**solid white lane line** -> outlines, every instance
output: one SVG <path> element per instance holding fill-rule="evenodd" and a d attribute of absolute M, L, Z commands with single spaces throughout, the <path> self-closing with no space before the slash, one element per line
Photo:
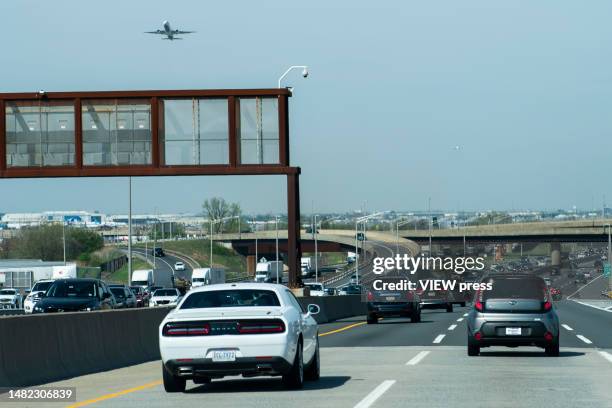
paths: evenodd
<path fill-rule="evenodd" d="M 463 317 L 467 317 L 468 315 L 468 313 L 464 313 L 463 316 Z"/>
<path fill-rule="evenodd" d="M 576 335 L 578 338 L 587 344 L 592 344 L 592 341 L 585 337 L 586 336 L 580 335 Z"/>
<path fill-rule="evenodd" d="M 408 365 L 412 365 L 412 366 L 416 365 L 427 356 L 430 352 L 431 351 L 421 351 L 414 357 L 405 364 Z"/>
<path fill-rule="evenodd" d="M 434 344 L 437 344 L 441 342 L 445 336 L 445 334 L 441 334 L 437 336 L 433 341 Z"/>
<path fill-rule="evenodd" d="M 458 325 L 454 324 L 450 326 L 449 326 L 448 330 L 450 331 L 454 330 L 457 326 Z"/>
<path fill-rule="evenodd" d="M 460 322 L 464 320 L 463 316 L 462 318 L 457 319 L 457 322 Z"/>
<path fill-rule="evenodd" d="M 612 354 L 609 353 L 605 351 L 599 351 L 599 354 L 611 363 L 612 363 Z"/>
<path fill-rule="evenodd" d="M 385 380 L 356 405 L 355 404 L 354 408 L 368 408 L 381 396 L 392 386 L 396 383 L 396 380 Z"/>
<path fill-rule="evenodd" d="M 563 326 L 566 330 L 570 331 L 573 331 L 573 329 L 569 326 L 565 324 L 562 324 L 562 328 Z"/>

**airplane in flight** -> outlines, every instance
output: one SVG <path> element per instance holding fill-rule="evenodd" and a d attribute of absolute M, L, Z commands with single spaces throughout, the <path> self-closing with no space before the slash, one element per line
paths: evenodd
<path fill-rule="evenodd" d="M 150 31 L 144 33 L 151 34 L 156 34 L 166 36 L 161 39 L 168 40 L 181 40 L 182 38 L 175 36 L 177 35 L 195 33 L 195 31 L 189 31 L 173 30 L 170 24 L 167 20 L 162 23 L 163 30 Z"/>

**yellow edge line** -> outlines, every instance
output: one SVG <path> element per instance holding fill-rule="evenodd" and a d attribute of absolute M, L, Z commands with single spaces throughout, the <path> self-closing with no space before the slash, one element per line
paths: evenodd
<path fill-rule="evenodd" d="M 104 395 L 103 396 L 76 403 L 67 407 L 68 408 L 76 408 L 85 406 L 89 405 L 106 400 L 114 398 L 130 393 L 161 385 L 162 381 L 158 380 L 150 383 L 117 392 Z"/>
<path fill-rule="evenodd" d="M 329 332 L 320 333 L 319 336 L 320 337 L 345 331 L 355 327 L 367 324 L 367 322 L 363 321 L 365 322 L 361 322 L 348 325 L 335 330 L 327 331 Z M 382 318 L 378 319 L 382 321 Z"/>
<path fill-rule="evenodd" d="M 77 408 L 86 406 L 117 397 L 134 392 L 157 386 L 162 384 L 162 381 L 158 380 L 150 383 L 128 389 L 117 392 L 104 395 L 100 397 L 95 398 L 80 402 L 68 406 L 67 408 Z M 359 322 L 352 324 L 348 325 L 335 330 L 330 331 L 319 334 L 319 338 L 320 337 L 337 333 L 345 331 L 350 329 L 356 327 L 367 324 L 367 322 Z"/>

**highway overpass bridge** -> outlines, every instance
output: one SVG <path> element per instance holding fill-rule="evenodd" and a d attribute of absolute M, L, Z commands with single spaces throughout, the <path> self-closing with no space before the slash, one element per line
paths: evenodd
<path fill-rule="evenodd" d="M 520 223 L 463 227 L 451 229 L 435 229 L 431 231 L 432 244 L 454 244 L 466 242 L 472 243 L 510 243 L 533 242 L 559 243 L 594 242 L 608 242 L 608 229 L 606 225 L 610 224 L 612 220 L 598 219 L 600 220 L 576 221 Z M 399 230 L 402 237 L 420 244 L 428 244 L 430 235 L 429 230 L 403 231 Z"/>

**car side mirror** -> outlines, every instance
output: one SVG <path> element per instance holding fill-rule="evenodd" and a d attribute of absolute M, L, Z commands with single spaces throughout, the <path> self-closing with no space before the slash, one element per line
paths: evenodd
<path fill-rule="evenodd" d="M 107 292 L 105 292 L 102 297 L 103 299 L 107 299 L 111 297 L 111 294 Z"/>
<path fill-rule="evenodd" d="M 307 314 L 312 315 L 316 315 L 320 313 L 320 307 L 316 304 L 309 304 L 307 307 Z"/>
<path fill-rule="evenodd" d="M 45 292 L 41 292 L 37 295 L 40 299 L 41 298 L 45 297 Z"/>

